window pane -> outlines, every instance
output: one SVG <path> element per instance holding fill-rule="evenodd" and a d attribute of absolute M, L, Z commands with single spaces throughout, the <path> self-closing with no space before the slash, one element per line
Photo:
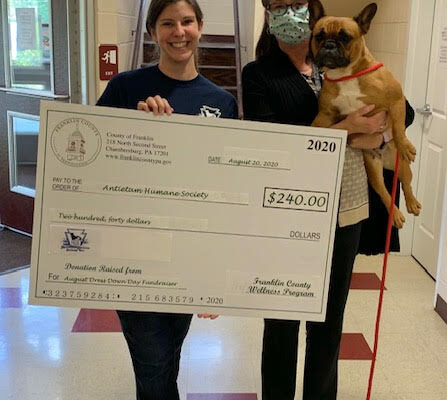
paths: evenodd
<path fill-rule="evenodd" d="M 12 88 L 22 88 L 46 91 L 51 91 L 51 65 L 52 61 L 51 48 L 51 37 L 50 0 L 7 0 L 9 40 L 9 57 L 11 81 Z"/>
<path fill-rule="evenodd" d="M 10 121 L 10 126 L 13 130 L 10 133 L 10 160 L 11 182 L 11 188 L 20 192 L 17 187 L 22 187 L 30 189 L 35 189 L 37 158 L 38 143 L 39 125 L 39 121 L 35 119 L 29 119 L 12 115 Z"/>

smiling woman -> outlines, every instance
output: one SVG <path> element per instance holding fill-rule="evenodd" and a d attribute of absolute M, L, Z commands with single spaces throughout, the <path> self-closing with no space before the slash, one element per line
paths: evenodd
<path fill-rule="evenodd" d="M 119 74 L 112 79 L 97 104 L 103 106 L 137 109 L 159 115 L 176 113 L 208 117 L 237 118 L 238 112 L 235 98 L 229 93 L 214 84 L 198 73 L 195 63 L 195 55 L 203 26 L 203 16 L 196 0 L 152 0 L 147 19 L 147 29 L 160 48 L 160 57 L 159 64 Z M 182 344 L 188 331 L 192 315 L 145 312 L 118 311 L 123 332 L 128 344 L 135 373 L 138 399 L 148 399 L 179 400 L 177 382 Z M 167 154 L 166 145 L 151 143 L 151 151 L 161 156 L 163 152 Z M 178 196 L 191 199 L 202 196 L 202 192 L 182 191 Z M 122 162 L 135 160 L 135 155 L 120 155 Z M 161 161 L 150 158 L 142 161 L 152 162 Z"/>
<path fill-rule="evenodd" d="M 162 72 L 174 79 L 191 79 L 198 75 L 194 60 L 194 56 L 202 33 L 203 25 L 203 15 L 196 1 L 185 0 L 179 1 L 172 0 L 167 2 L 162 0 L 154 0 L 151 4 L 148 15 L 147 24 L 147 30 L 160 47 L 160 58 L 159 67 Z M 165 5 L 171 3 L 168 7 Z"/>

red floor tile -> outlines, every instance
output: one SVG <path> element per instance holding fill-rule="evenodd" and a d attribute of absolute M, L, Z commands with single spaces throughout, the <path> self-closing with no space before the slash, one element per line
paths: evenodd
<path fill-rule="evenodd" d="M 355 333 L 343 333 L 342 338 L 339 359 L 342 360 L 372 360 L 372 352 L 363 335 Z"/>
<path fill-rule="evenodd" d="M 119 320 L 117 315 L 114 310 L 103 310 L 85 309 L 81 309 L 73 327 L 72 332 L 121 332 L 121 328 Z"/>
<path fill-rule="evenodd" d="M 116 312 L 112 310 L 103 310 L 81 309 L 79 314 L 73 327 L 72 332 L 93 332 L 97 333 L 102 332 L 121 332 L 121 327 Z M 372 356 L 372 352 L 370 348 L 362 334 L 344 333 L 342 336 L 340 355 L 340 360 L 371 360 Z M 256 400 L 256 394 L 188 394 L 188 400 Z M 1 295 L 0 299 L 4 299 Z"/>
<path fill-rule="evenodd" d="M 374 273 L 353 273 L 351 281 L 350 290 L 380 290 L 381 285 L 381 281 L 378 276 Z M 386 286 L 385 289 L 386 291 Z"/>
<path fill-rule="evenodd" d="M 187 400 L 257 400 L 257 394 L 250 394 L 238 393 L 234 394 L 226 393 L 219 393 L 215 394 L 211 393 L 202 393 L 198 394 L 187 394 Z"/>
<path fill-rule="evenodd" d="M 23 307 L 23 305 L 27 303 L 27 299 L 23 299 L 22 292 L 20 288 L 0 288 L 0 308 L 19 308 Z"/>

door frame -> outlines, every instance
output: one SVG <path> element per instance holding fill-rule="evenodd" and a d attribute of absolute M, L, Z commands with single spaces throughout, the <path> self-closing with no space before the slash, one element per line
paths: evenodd
<path fill-rule="evenodd" d="M 446 228 L 447 220 L 447 173 L 446 178 L 444 194 L 444 199 L 443 210 L 441 220 L 440 245 L 439 247 L 437 273 L 435 292 L 435 300 L 434 298 L 435 310 L 438 306 L 438 296 L 442 298 L 445 302 L 447 299 L 447 283 L 442 280 L 443 275 L 445 276 L 447 269 L 447 226 Z"/>
<path fill-rule="evenodd" d="M 433 31 L 433 25 L 436 0 L 411 0 L 409 27 L 408 46 L 406 61 L 406 68 L 404 88 L 405 95 L 414 109 L 421 107 L 425 104 L 428 88 L 428 82 Z M 406 221 L 404 228 L 400 231 L 401 247 L 400 255 L 405 255 L 410 256 L 412 252 L 413 233 L 415 228 L 415 218 L 412 214 L 408 214 L 405 207 L 401 207 L 401 211 L 405 214 Z M 425 120 L 421 114 L 415 113 L 415 118 L 414 122 L 407 130 L 407 136 L 416 148 L 418 156 L 422 150 L 422 139 Z M 414 192 L 417 193 L 420 165 L 420 157 L 417 156 L 415 161 L 412 165 L 413 177 L 412 185 Z M 400 204 L 405 204 L 405 200 L 401 194 Z M 430 42 L 430 46 L 426 45 Z"/>

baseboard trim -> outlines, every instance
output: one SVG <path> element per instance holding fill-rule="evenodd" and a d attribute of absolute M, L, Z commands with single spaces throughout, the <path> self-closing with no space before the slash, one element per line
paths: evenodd
<path fill-rule="evenodd" d="M 435 310 L 447 324 L 447 303 L 438 293 L 436 303 Z"/>

